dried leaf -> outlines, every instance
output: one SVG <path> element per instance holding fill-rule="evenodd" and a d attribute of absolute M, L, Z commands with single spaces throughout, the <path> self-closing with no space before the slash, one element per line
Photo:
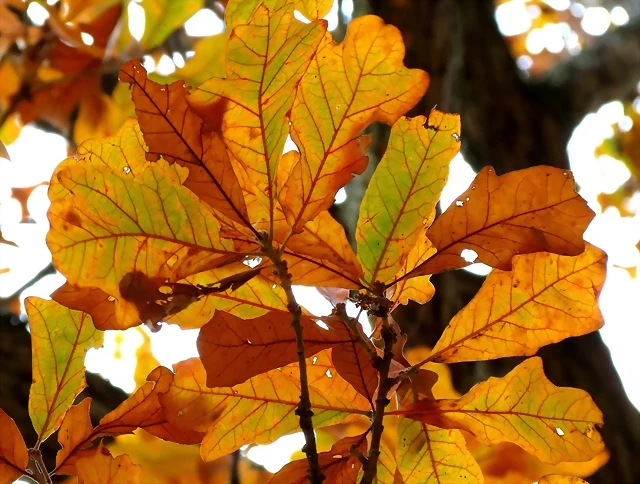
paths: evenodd
<path fill-rule="evenodd" d="M 365 454 L 367 449 L 366 435 L 351 437 L 345 437 L 334 444 L 329 452 L 321 452 L 318 457 L 320 467 L 328 483 L 341 484 L 350 484 L 356 482 L 362 464 L 358 457 L 351 452 L 351 448 L 355 447 L 361 454 Z M 307 471 L 309 462 L 305 459 L 293 461 L 286 465 L 268 481 L 268 484 L 305 484 L 310 480 Z"/>
<path fill-rule="evenodd" d="M 473 387 L 468 393 L 458 400 L 422 400 L 410 406 L 408 417 L 442 428 L 457 428 L 469 431 L 483 444 L 492 445 L 502 442 L 513 442 L 545 462 L 556 464 L 563 461 L 588 461 L 604 449 L 604 444 L 595 427 L 602 425 L 602 414 L 588 394 L 580 389 L 555 387 L 544 375 L 540 357 L 532 357 L 522 363 L 502 378 L 493 377 Z"/>
<path fill-rule="evenodd" d="M 348 343 L 338 345 L 333 348 L 331 354 L 332 362 L 339 375 L 347 381 L 362 395 L 370 402 L 373 410 L 373 404 L 374 396 L 378 387 L 379 376 L 378 372 L 373 366 L 368 353 L 357 341 L 351 341 Z"/>
<path fill-rule="evenodd" d="M 230 453 L 248 443 L 266 444 L 299 428 L 299 422 L 295 412 L 298 405 L 300 392 L 299 370 L 296 364 L 273 370 L 255 377 L 240 385 L 227 388 L 206 388 L 206 371 L 200 360 L 195 358 L 175 364 L 176 373 L 175 380 L 167 394 L 161 397 L 162 405 L 169 421 L 180 427 L 208 432 L 202 442 L 201 453 L 203 459 L 209 461 Z M 314 428 L 352 421 L 368 413 L 369 403 L 346 382 L 337 375 L 325 350 L 308 360 L 308 374 L 311 403 L 314 414 Z"/>
<path fill-rule="evenodd" d="M 115 314 L 115 298 L 110 296 L 99 288 L 85 287 L 80 287 L 72 285 L 67 282 L 51 294 L 51 298 L 55 301 L 69 308 L 85 312 L 90 315 L 96 328 L 103 331 L 107 329 L 122 329 L 118 323 Z"/>
<path fill-rule="evenodd" d="M 597 304 L 597 300 L 605 280 L 606 256 L 602 250 L 588 244 L 585 252 L 577 257 L 569 257 L 546 253 L 528 254 L 514 257 L 513 270 L 509 272 L 494 270 L 470 303 L 453 318 L 433 350 L 432 360 L 443 362 L 475 361 L 510 356 L 532 355 L 542 346 L 560 341 L 568 337 L 586 334 L 597 330 L 603 325 L 603 319 Z"/>
<path fill-rule="evenodd" d="M 291 316 L 289 312 L 273 310 L 255 319 L 245 320 L 221 311 L 216 311 L 211 321 L 203 326 L 198 337 L 198 350 L 207 374 L 206 385 L 210 387 L 222 387 L 238 385 L 257 375 L 298 361 L 295 335 L 291 326 Z M 301 316 L 301 321 L 305 346 L 305 353 L 308 358 L 321 350 L 352 340 L 348 329 L 341 324 L 332 325 L 328 331 L 315 323 L 313 319 L 307 316 Z"/>
<path fill-rule="evenodd" d="M 92 347 L 96 348 L 102 346 L 103 334 L 95 329 L 90 316 L 82 312 L 71 310 L 55 302 L 34 297 L 30 297 L 24 302 L 28 316 L 32 340 L 32 351 L 33 381 L 29 397 L 29 413 L 34 427 L 39 436 L 39 442 L 46 440 L 61 424 L 64 416 L 78 394 L 86 387 L 84 363 L 86 352 Z"/>
<path fill-rule="evenodd" d="M 502 270 L 510 270 L 513 255 L 544 251 L 567 256 L 576 256 L 584 251 L 583 233 L 595 215 L 586 202 L 577 194 L 574 179 L 570 172 L 546 166 L 537 166 L 512 172 L 498 177 L 491 167 L 484 167 L 470 186 L 427 231 L 427 236 L 438 250 L 437 254 L 420 267 L 414 274 L 434 274 L 444 270 L 464 267 L 471 264 L 460 255 L 464 249 L 472 250 L 478 255 L 474 262 L 480 262 Z"/>
<path fill-rule="evenodd" d="M 0 483 L 10 483 L 18 479 L 21 475 L 25 474 L 29 461 L 28 451 L 23 438 L 15 423 L 5 412 L 0 409 Z"/>
<path fill-rule="evenodd" d="M 72 406 L 65 416 L 58 433 L 58 440 L 62 447 L 58 452 L 56 456 L 56 474 L 77 474 L 76 465 L 78 459 L 92 455 L 94 451 L 85 449 L 95 437 L 93 433 L 93 427 L 91 423 L 90 414 L 91 398 L 86 398 L 77 405 Z"/>
<path fill-rule="evenodd" d="M 0 158 L 4 158 L 10 161 L 11 161 L 10 155 L 9 154 L 4 143 L 0 140 Z M 0 8 L 2 7 L 1 5 Z"/>
<path fill-rule="evenodd" d="M 362 172 L 368 163 L 363 150 L 370 144 L 368 137 L 361 138 L 360 134 L 371 123 L 377 121 L 393 124 L 423 96 L 428 84 L 427 73 L 416 69 L 410 70 L 403 67 L 404 47 L 399 30 L 374 16 L 362 16 L 349 23 L 343 44 L 335 44 L 328 33 L 299 86 L 291 113 L 291 136 L 301 152 L 301 157 L 287 176 L 288 181 L 281 190 L 280 202 L 295 233 L 308 221 L 332 205 L 336 194 L 354 175 Z"/>
<path fill-rule="evenodd" d="M 410 250 L 414 247 L 423 228 L 422 223 L 433 211 L 448 177 L 449 164 L 460 148 L 460 121 L 458 115 L 446 114 L 433 109 L 428 119 L 423 116 L 399 119 L 392 128 L 386 152 L 373 175 L 363 198 L 356 230 L 357 252 L 364 271 L 364 278 L 367 282 L 388 281 L 399 271 Z"/>
<path fill-rule="evenodd" d="M 274 209 L 277 198 L 275 182 L 278 164 L 289 129 L 288 115 L 294 100 L 295 88 L 304 74 L 326 30 L 326 22 L 316 20 L 306 25 L 293 18 L 293 5 L 288 3 L 283 5 L 274 5 L 271 9 L 262 4 L 256 9 L 249 25 L 239 25 L 235 27 L 227 45 L 227 78 L 213 78 L 203 84 L 189 98 L 189 103 L 205 120 L 213 125 L 219 125 L 221 111 L 223 138 L 235 160 L 245 168 L 248 176 L 258 191 L 267 195 L 270 219 L 273 219 Z"/>
<path fill-rule="evenodd" d="M 127 301 L 121 290 L 126 275 L 140 272 L 150 279 L 158 278 L 177 280 L 205 269 L 215 267 L 236 256 L 230 242 L 221 240 L 216 219 L 182 183 L 187 175 L 183 168 L 160 162 L 148 166 L 137 178 L 124 173 L 116 174 L 106 168 L 82 164 L 64 169 L 57 176 L 63 187 L 73 193 L 73 197 L 53 201 L 49 213 L 51 229 L 46 238 L 57 269 L 63 272 L 69 283 L 89 287 L 96 287 L 117 299 L 116 314 L 120 327 L 125 328 L 138 324 L 141 318 L 139 307 Z M 154 207 L 154 211 L 141 210 L 141 207 Z"/>
<path fill-rule="evenodd" d="M 234 172 L 225 147 L 219 134 L 208 129 L 200 118 L 189 106 L 186 100 L 189 90 L 181 80 L 168 85 L 162 85 L 148 79 L 145 68 L 137 60 L 129 62 L 120 68 L 120 80 L 133 85 L 132 96 L 145 141 L 149 146 L 147 159 L 154 161 L 160 155 L 167 161 L 189 168 L 189 174 L 183 184 L 212 207 L 231 219 L 248 226 L 248 215 L 241 188 Z"/>
<path fill-rule="evenodd" d="M 79 484 L 140 484 L 140 480 L 141 468 L 133 464 L 130 458 L 125 454 L 114 458 L 101 452 L 96 452 L 91 456 L 82 458 L 77 461 L 78 479 Z"/>

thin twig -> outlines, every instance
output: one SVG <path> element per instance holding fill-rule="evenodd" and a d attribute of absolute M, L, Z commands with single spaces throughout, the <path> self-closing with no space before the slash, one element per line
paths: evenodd
<path fill-rule="evenodd" d="M 36 449 L 29 449 L 29 465 L 28 470 L 31 472 L 30 477 L 40 484 L 52 484 L 52 481 L 48 473 L 45 465 L 43 461 L 41 452 Z"/>
<path fill-rule="evenodd" d="M 374 349 L 359 329 L 358 324 L 358 318 L 351 318 L 346 312 L 346 306 L 343 302 L 336 305 L 336 314 L 339 318 L 349 329 L 354 336 L 357 342 L 366 350 L 368 355 L 372 361 L 378 356 Z"/>
<path fill-rule="evenodd" d="M 320 466 L 312 418 L 314 414 L 311 408 L 307 374 L 305 350 L 301 320 L 302 310 L 297 302 L 293 293 L 291 275 L 288 271 L 287 261 L 283 260 L 279 252 L 269 244 L 265 248 L 265 255 L 270 258 L 273 264 L 287 298 L 287 305 L 292 317 L 291 324 L 295 332 L 300 378 L 300 399 L 295 413 L 299 416 L 300 427 L 305 437 L 305 444 L 302 449 L 306 455 L 309 466 L 308 470 L 309 480 L 312 484 L 321 484 L 325 479 Z"/>
<path fill-rule="evenodd" d="M 372 430 L 371 443 L 364 470 L 363 476 L 360 482 L 362 484 L 371 484 L 376 477 L 378 460 L 380 453 L 380 446 L 382 435 L 384 429 L 383 422 L 386 407 L 389 403 L 387 396 L 393 384 L 393 379 L 389 378 L 389 373 L 391 362 L 393 358 L 393 347 L 397 336 L 388 321 L 388 314 L 382 315 L 382 323 L 381 334 L 384 344 L 384 353 L 383 358 L 377 360 L 377 368 L 380 374 L 376 404 L 372 426 Z"/>

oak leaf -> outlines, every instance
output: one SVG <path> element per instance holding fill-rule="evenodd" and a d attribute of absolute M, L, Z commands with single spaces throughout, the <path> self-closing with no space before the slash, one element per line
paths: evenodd
<path fill-rule="evenodd" d="M 296 363 L 254 377 L 242 384 L 225 388 L 206 388 L 206 372 L 200 360 L 193 358 L 174 365 L 176 371 L 175 380 L 167 394 L 161 396 L 162 405 L 168 420 L 181 428 L 207 432 L 202 442 L 201 453 L 203 459 L 209 461 L 230 453 L 248 443 L 266 444 L 298 429 L 299 422 L 295 411 L 298 405 L 300 390 L 299 370 Z M 326 350 L 308 359 L 308 376 L 314 428 L 318 428 L 342 422 L 352 421 L 368 413 L 369 403 L 336 373 Z"/>
<path fill-rule="evenodd" d="M 596 302 L 605 281 L 606 257 L 605 252 L 588 244 L 585 253 L 575 257 L 561 256 L 544 252 L 514 257 L 513 269 L 509 272 L 495 270 L 488 276 L 483 285 L 471 302 L 452 319 L 434 348 L 430 360 L 445 362 L 473 361 L 510 356 L 532 355 L 542 346 L 560 341 L 568 337 L 586 334 L 597 330 L 603 325 L 603 319 Z"/>
<path fill-rule="evenodd" d="M 271 8 L 261 3 L 254 12 L 249 24 L 234 27 L 227 46 L 227 78 L 213 78 L 197 88 L 189 98 L 190 105 L 209 123 L 218 126 L 222 110 L 222 132 L 224 141 L 233 157 L 245 170 L 257 192 L 266 194 L 269 211 L 269 219 L 273 219 L 277 195 L 276 177 L 278 164 L 289 130 L 289 115 L 296 92 L 295 88 L 305 73 L 326 30 L 326 21 L 314 21 L 306 25 L 293 17 L 294 6 L 290 3 L 273 2 Z"/>
<path fill-rule="evenodd" d="M 463 249 L 472 250 L 478 255 L 475 261 L 503 270 L 511 270 L 511 261 L 514 255 L 544 251 L 567 256 L 576 256 L 584 251 L 583 233 L 595 215 L 586 202 L 577 194 L 573 175 L 569 172 L 546 166 L 537 166 L 497 176 L 491 167 L 483 168 L 469 187 L 427 231 L 427 235 L 438 251 L 436 255 L 418 268 L 417 273 L 432 274 L 445 270 L 465 267 L 471 263 L 461 256 Z"/>
<path fill-rule="evenodd" d="M 532 357 L 522 363 L 502 378 L 493 377 L 476 385 L 465 395 L 457 400 L 421 400 L 408 407 L 408 417 L 442 428 L 463 429 L 470 432 L 483 444 L 492 445 L 502 442 L 513 442 L 541 460 L 553 464 L 565 461 L 588 461 L 604 449 L 604 444 L 595 427 L 602 425 L 602 414 L 588 394 L 580 389 L 555 387 L 544 374 L 540 357 Z"/>
<path fill-rule="evenodd" d="M 15 423 L 5 412 L 0 409 L 0 483 L 5 484 L 13 482 L 26 472 L 29 461 L 28 451 L 23 438 Z"/>
<path fill-rule="evenodd" d="M 287 312 L 273 310 L 255 319 L 243 320 L 226 312 L 216 311 L 212 319 L 202 327 L 198 337 L 197 347 L 207 374 L 206 385 L 211 388 L 238 385 L 259 374 L 296 362 L 298 358 L 296 346 L 296 339 L 291 327 L 291 315 Z M 341 323 L 332 324 L 328 329 L 321 328 L 311 317 L 303 315 L 301 319 L 305 345 L 305 355 L 309 357 L 322 350 L 336 345 L 347 344 L 352 338 L 347 328 Z"/>
<path fill-rule="evenodd" d="M 446 114 L 433 109 L 428 119 L 423 116 L 412 118 L 401 118 L 392 127 L 387 149 L 372 177 L 361 204 L 356 233 L 358 256 L 364 271 L 364 277 L 367 282 L 388 281 L 398 272 L 408 253 L 416 243 L 425 219 L 432 213 L 448 178 L 449 164 L 460 148 L 460 121 L 458 115 Z"/>
<path fill-rule="evenodd" d="M 293 231 L 298 232 L 306 222 L 331 206 L 338 190 L 349 182 L 353 175 L 362 173 L 368 163 L 364 151 L 369 143 L 368 137 L 360 137 L 363 130 L 371 123 L 377 121 L 393 124 L 403 114 L 415 105 L 425 92 L 428 84 L 428 74 L 416 69 L 411 70 L 403 67 L 404 47 L 399 30 L 374 16 L 362 16 L 349 23 L 344 43 L 335 44 L 330 35 L 326 35 L 298 88 L 291 114 L 291 137 L 300 150 L 301 156 L 288 176 L 279 198 Z"/>
<path fill-rule="evenodd" d="M 346 437 L 336 442 L 328 452 L 319 453 L 319 464 L 327 482 L 338 484 L 350 484 L 356 482 L 362 463 L 352 451 L 353 446 L 361 455 L 366 452 L 367 446 L 366 435 L 351 437 Z M 286 465 L 268 481 L 268 484 L 306 484 L 309 479 L 307 471 L 308 465 L 307 459 L 293 461 Z"/>
<path fill-rule="evenodd" d="M 87 351 L 92 347 L 96 348 L 102 346 L 103 334 L 94 328 L 90 315 L 69 309 L 55 302 L 34 297 L 30 297 L 24 302 L 29 319 L 32 342 L 32 350 L 33 382 L 31 386 L 29 398 L 29 414 L 38 436 L 38 442 L 44 441 L 59 428 L 65 414 L 77 396 L 86 386 L 84 360 Z"/>
<path fill-rule="evenodd" d="M 134 465 L 130 458 L 125 454 L 114 458 L 109 454 L 105 454 L 102 452 L 96 452 L 90 456 L 79 459 L 76 464 L 78 472 L 78 480 L 79 484 L 138 484 L 141 482 L 140 478 L 141 470 L 140 466 Z"/>
<path fill-rule="evenodd" d="M 350 383 L 353 387 L 371 403 L 372 410 L 374 407 L 374 397 L 378 387 L 379 375 L 378 371 L 373 367 L 371 359 L 367 350 L 356 341 L 349 342 L 335 346 L 331 351 L 332 362 L 340 376 Z"/>

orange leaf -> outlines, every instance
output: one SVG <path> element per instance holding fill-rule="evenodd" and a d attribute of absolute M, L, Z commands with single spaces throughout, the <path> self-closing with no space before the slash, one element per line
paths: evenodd
<path fill-rule="evenodd" d="M 335 346 L 331 352 L 332 362 L 340 376 L 350 383 L 354 388 L 370 402 L 373 410 L 373 402 L 374 396 L 378 387 L 379 373 L 373 366 L 370 358 L 366 350 L 357 341 L 352 341 L 348 343 Z"/>
<path fill-rule="evenodd" d="M 493 445 L 502 442 L 513 442 L 541 460 L 553 464 L 565 461 L 587 462 L 604 449 L 604 444 L 595 427 L 602 424 L 602 414 L 588 394 L 580 389 L 555 387 L 544 374 L 540 357 L 532 357 L 519 365 L 502 378 L 491 378 L 473 387 L 468 393 L 458 400 L 421 400 L 408 407 L 408 417 L 443 428 L 455 428 L 467 430 L 485 445 Z"/>
<path fill-rule="evenodd" d="M 292 170 L 280 194 L 280 201 L 294 232 L 299 231 L 305 223 L 332 205 L 336 192 L 356 174 L 362 173 L 368 163 L 363 150 L 369 145 L 369 137 L 360 138 L 360 134 L 372 122 L 379 121 L 391 124 L 416 104 L 426 90 L 428 83 L 427 73 L 416 69 L 410 70 L 403 66 L 404 46 L 399 29 L 385 24 L 380 18 L 373 16 L 362 16 L 349 23 L 343 44 L 335 44 L 329 34 L 325 38 L 299 86 L 291 114 L 291 136 L 301 152 L 301 157 Z"/>
<path fill-rule="evenodd" d="M 110 296 L 99 288 L 83 287 L 75 286 L 67 282 L 51 294 L 51 298 L 55 301 L 69 308 L 85 312 L 91 316 L 95 327 L 101 330 L 110 329 L 125 329 L 119 327 L 115 315 L 115 298 Z"/>
<path fill-rule="evenodd" d="M 294 4 L 286 3 L 282 5 L 258 5 L 248 25 L 239 25 L 234 28 L 228 42 L 226 61 L 227 78 L 213 78 L 201 85 L 189 98 L 190 105 L 210 124 L 219 125 L 221 112 L 223 138 L 234 158 L 246 171 L 249 178 L 256 187 L 257 191 L 267 195 L 269 210 L 269 218 L 273 219 L 276 200 L 276 182 L 277 167 L 289 129 L 289 114 L 293 102 L 297 85 L 306 71 L 326 30 L 326 21 L 315 21 L 305 25 L 294 18 Z"/>
<path fill-rule="evenodd" d="M 0 483 L 8 484 L 18 479 L 21 475 L 25 474 L 29 461 L 28 451 L 23 438 L 15 423 L 5 412 L 0 409 Z"/>
<path fill-rule="evenodd" d="M 208 461 L 226 455 L 249 443 L 265 444 L 299 429 L 299 420 L 295 413 L 299 400 L 300 391 L 299 368 L 295 363 L 257 376 L 240 385 L 227 388 L 206 388 L 206 371 L 199 359 L 193 358 L 174 365 L 176 370 L 175 380 L 167 394 L 160 398 L 168 420 L 181 428 L 193 429 L 207 432 L 201 447 L 201 456 Z M 336 373 L 326 350 L 308 359 L 308 370 L 309 390 L 315 428 L 351 421 L 368 414 L 370 404 Z"/>
<path fill-rule="evenodd" d="M 464 267 L 471 264 L 460 255 L 464 249 L 473 250 L 477 255 L 475 262 L 480 262 L 502 270 L 511 270 L 511 261 L 514 255 L 545 251 L 567 256 L 576 256 L 584 251 L 583 233 L 595 215 L 576 191 L 572 173 L 543 165 L 530 168 L 511 172 L 498 177 L 491 167 L 486 167 L 478 173 L 470 188 L 462 194 L 428 230 L 427 235 L 439 252 L 419 268 L 416 274 L 434 274 L 445 270 Z"/>
<path fill-rule="evenodd" d="M 90 418 L 90 407 L 92 400 L 91 398 L 86 398 L 77 405 L 72 406 L 66 414 L 58 433 L 58 440 L 62 447 L 58 452 L 56 456 L 56 474 L 77 474 L 76 465 L 78 459 L 84 457 L 91 455 L 95 452 L 95 449 L 86 449 L 95 437 Z"/>
<path fill-rule="evenodd" d="M 29 414 L 38 436 L 38 443 L 42 442 L 58 429 L 61 424 L 65 414 L 77 396 L 86 386 L 84 360 L 87 351 L 92 347 L 101 347 L 103 338 L 102 332 L 96 331 L 91 319 L 87 314 L 69 309 L 53 301 L 30 297 L 25 302 L 31 333 L 33 351 L 32 355 L 33 379 L 29 396 Z"/>
<path fill-rule="evenodd" d="M 126 454 L 124 454 L 115 458 L 110 455 L 106 455 L 101 452 L 96 452 L 90 456 L 81 458 L 77 461 L 78 479 L 79 484 L 136 484 L 141 483 L 140 476 L 142 470 L 140 466 L 136 466 Z"/>
<path fill-rule="evenodd" d="M 367 446 L 366 435 L 351 437 L 346 437 L 336 442 L 328 452 L 319 453 L 319 464 L 327 482 L 334 484 L 348 484 L 355 483 L 363 463 L 350 451 L 353 446 L 362 454 L 366 454 Z M 309 480 L 307 459 L 292 461 L 285 466 L 269 480 L 267 484 L 306 484 Z"/>
<path fill-rule="evenodd" d="M 184 184 L 209 205 L 232 219 L 245 225 L 250 226 L 246 207 L 241 188 L 219 134 L 210 130 L 189 106 L 186 100 L 189 90 L 181 80 L 168 85 L 162 85 L 148 79 L 145 68 L 136 60 L 123 65 L 120 71 L 120 80 L 133 86 L 132 96 L 144 138 L 149 147 L 147 158 L 153 161 L 160 155 L 168 162 L 175 162 L 190 169 Z"/>
<path fill-rule="evenodd" d="M 287 312 L 274 310 L 255 319 L 245 320 L 221 311 L 216 311 L 211 321 L 204 325 L 199 333 L 197 347 L 207 374 L 206 385 L 210 387 L 221 387 L 238 385 L 255 376 L 273 369 L 297 362 L 296 340 L 291 325 L 291 315 Z M 301 321 L 305 345 L 305 353 L 308 358 L 323 349 L 351 340 L 349 332 L 341 323 L 332 325 L 328 331 L 317 325 L 313 319 L 303 315 Z"/>
<path fill-rule="evenodd" d="M 560 341 L 568 337 L 586 334 L 598 330 L 604 322 L 596 301 L 605 281 L 606 256 L 602 250 L 588 244 L 585 252 L 577 257 L 569 257 L 546 253 L 528 254 L 514 257 L 513 270 L 509 272 L 495 270 L 488 276 L 483 285 L 471 302 L 452 319 L 434 348 L 430 360 L 444 362 L 472 361 L 511 356 L 532 355 L 542 346 Z"/>
<path fill-rule="evenodd" d="M 587 482 L 582 479 L 578 477 L 573 476 L 555 475 L 548 475 L 542 477 L 538 482 L 538 484 L 587 484 Z"/>
<path fill-rule="evenodd" d="M 369 282 L 387 282 L 400 270 L 407 255 L 416 244 L 423 227 L 423 221 L 432 215 L 448 177 L 450 162 L 460 149 L 460 120 L 458 115 L 448 114 L 432 109 L 428 119 L 423 116 L 412 118 L 400 118 L 392 128 L 387 149 L 371 179 L 362 201 L 356 231 L 356 240 L 358 248 L 358 257 L 363 267 L 365 280 Z"/>

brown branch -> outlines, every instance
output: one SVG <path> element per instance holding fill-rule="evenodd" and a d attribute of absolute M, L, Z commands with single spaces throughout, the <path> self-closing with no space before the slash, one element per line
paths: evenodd
<path fill-rule="evenodd" d="M 382 318 L 382 324 L 381 333 L 384 344 L 384 353 L 383 358 L 377 360 L 377 368 L 380 374 L 376 404 L 373 422 L 371 427 L 372 431 L 371 442 L 368 455 L 364 467 L 364 472 L 361 480 L 361 484 L 371 484 L 375 478 L 377 473 L 377 465 L 380 453 L 380 448 L 381 440 L 384 428 L 383 421 L 385 410 L 390 401 L 387 396 L 393 384 L 393 380 L 389 376 L 390 365 L 393 358 L 393 347 L 395 343 L 397 335 L 388 321 L 388 315 L 384 314 Z"/>
<path fill-rule="evenodd" d="M 28 470 L 30 473 L 30 477 L 40 484 L 51 484 L 52 482 L 51 478 L 48 473 L 42 458 L 42 455 L 40 451 L 36 449 L 29 449 L 29 465 Z"/>
<path fill-rule="evenodd" d="M 627 24 L 609 32 L 594 41 L 578 55 L 559 63 L 549 70 L 541 80 L 551 91 L 557 91 L 568 100 L 570 120 L 572 124 L 577 124 L 587 114 L 607 102 L 626 97 L 633 92 L 640 78 L 640 14 Z"/>
<path fill-rule="evenodd" d="M 314 414 L 311 408 L 307 374 L 305 350 L 301 320 L 302 310 L 296 300 L 292 290 L 292 282 L 291 275 L 288 271 L 287 261 L 283 260 L 279 252 L 268 243 L 264 248 L 265 254 L 272 262 L 286 295 L 288 309 L 292 316 L 291 323 L 295 333 L 300 377 L 300 399 L 295 413 L 299 418 L 300 427 L 305 437 L 305 444 L 301 450 L 306 454 L 309 467 L 308 471 L 309 481 L 313 484 L 321 484 L 325 479 L 320 466 L 312 418 Z"/>

